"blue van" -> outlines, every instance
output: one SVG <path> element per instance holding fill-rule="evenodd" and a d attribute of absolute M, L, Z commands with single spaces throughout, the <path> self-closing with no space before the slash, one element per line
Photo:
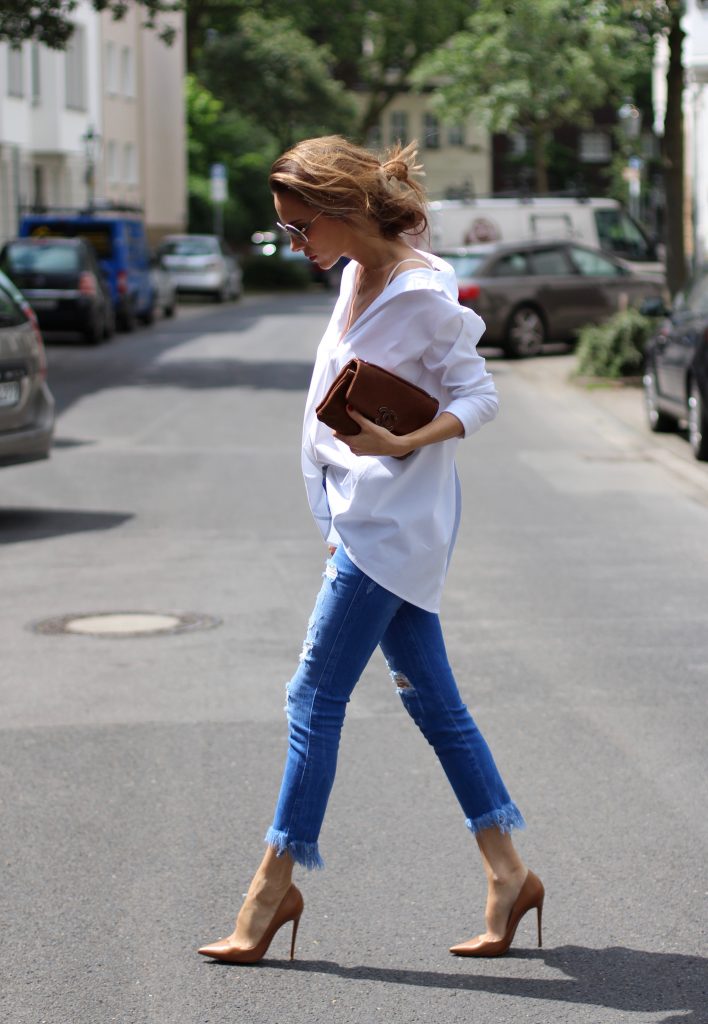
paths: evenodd
<path fill-rule="evenodd" d="M 19 237 L 51 237 L 80 238 L 90 243 L 96 252 L 108 283 L 119 328 L 125 331 L 133 330 L 138 319 L 147 324 L 153 321 L 155 309 L 155 297 L 150 274 L 150 256 L 145 226 L 139 211 L 93 209 L 89 211 L 62 211 L 36 212 L 22 216 L 19 227 Z"/>

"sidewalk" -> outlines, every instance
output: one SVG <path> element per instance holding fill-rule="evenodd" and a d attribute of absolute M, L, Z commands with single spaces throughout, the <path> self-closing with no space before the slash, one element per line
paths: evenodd
<path fill-rule="evenodd" d="M 703 504 L 708 504 L 708 463 L 696 461 L 684 434 L 678 433 L 652 433 L 648 427 L 641 387 L 617 382 L 599 382 L 591 385 L 573 379 L 577 357 L 572 353 L 548 355 L 521 361 L 514 366 L 520 375 L 543 391 L 563 394 L 601 414 L 603 422 L 597 421 L 603 434 L 632 458 L 657 463 L 674 476 L 679 484 Z"/>

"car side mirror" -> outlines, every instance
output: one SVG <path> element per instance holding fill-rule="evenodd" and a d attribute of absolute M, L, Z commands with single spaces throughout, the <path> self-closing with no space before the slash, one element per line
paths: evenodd
<path fill-rule="evenodd" d="M 644 316 L 654 318 L 670 316 L 671 311 L 666 305 L 661 296 L 648 296 L 642 302 L 639 308 L 639 312 Z"/>

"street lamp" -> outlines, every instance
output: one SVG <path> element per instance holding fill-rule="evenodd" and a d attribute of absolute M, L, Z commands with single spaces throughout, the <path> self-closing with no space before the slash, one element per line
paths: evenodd
<path fill-rule="evenodd" d="M 94 204 L 95 194 L 95 168 L 101 142 L 101 136 L 95 130 L 93 125 L 89 125 L 84 133 L 81 137 L 84 147 L 86 165 L 84 178 L 87 189 L 88 208 L 92 209 Z"/>

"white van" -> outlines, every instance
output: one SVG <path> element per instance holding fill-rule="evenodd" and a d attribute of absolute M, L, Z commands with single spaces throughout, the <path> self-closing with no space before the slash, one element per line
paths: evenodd
<path fill-rule="evenodd" d="M 442 200 L 429 203 L 430 244 L 433 251 L 493 241 L 513 242 L 547 238 L 569 238 L 606 251 L 627 261 L 639 270 L 663 273 L 664 269 L 657 247 L 648 234 L 623 208 L 617 200 L 598 198 L 483 198 L 467 200 Z"/>

